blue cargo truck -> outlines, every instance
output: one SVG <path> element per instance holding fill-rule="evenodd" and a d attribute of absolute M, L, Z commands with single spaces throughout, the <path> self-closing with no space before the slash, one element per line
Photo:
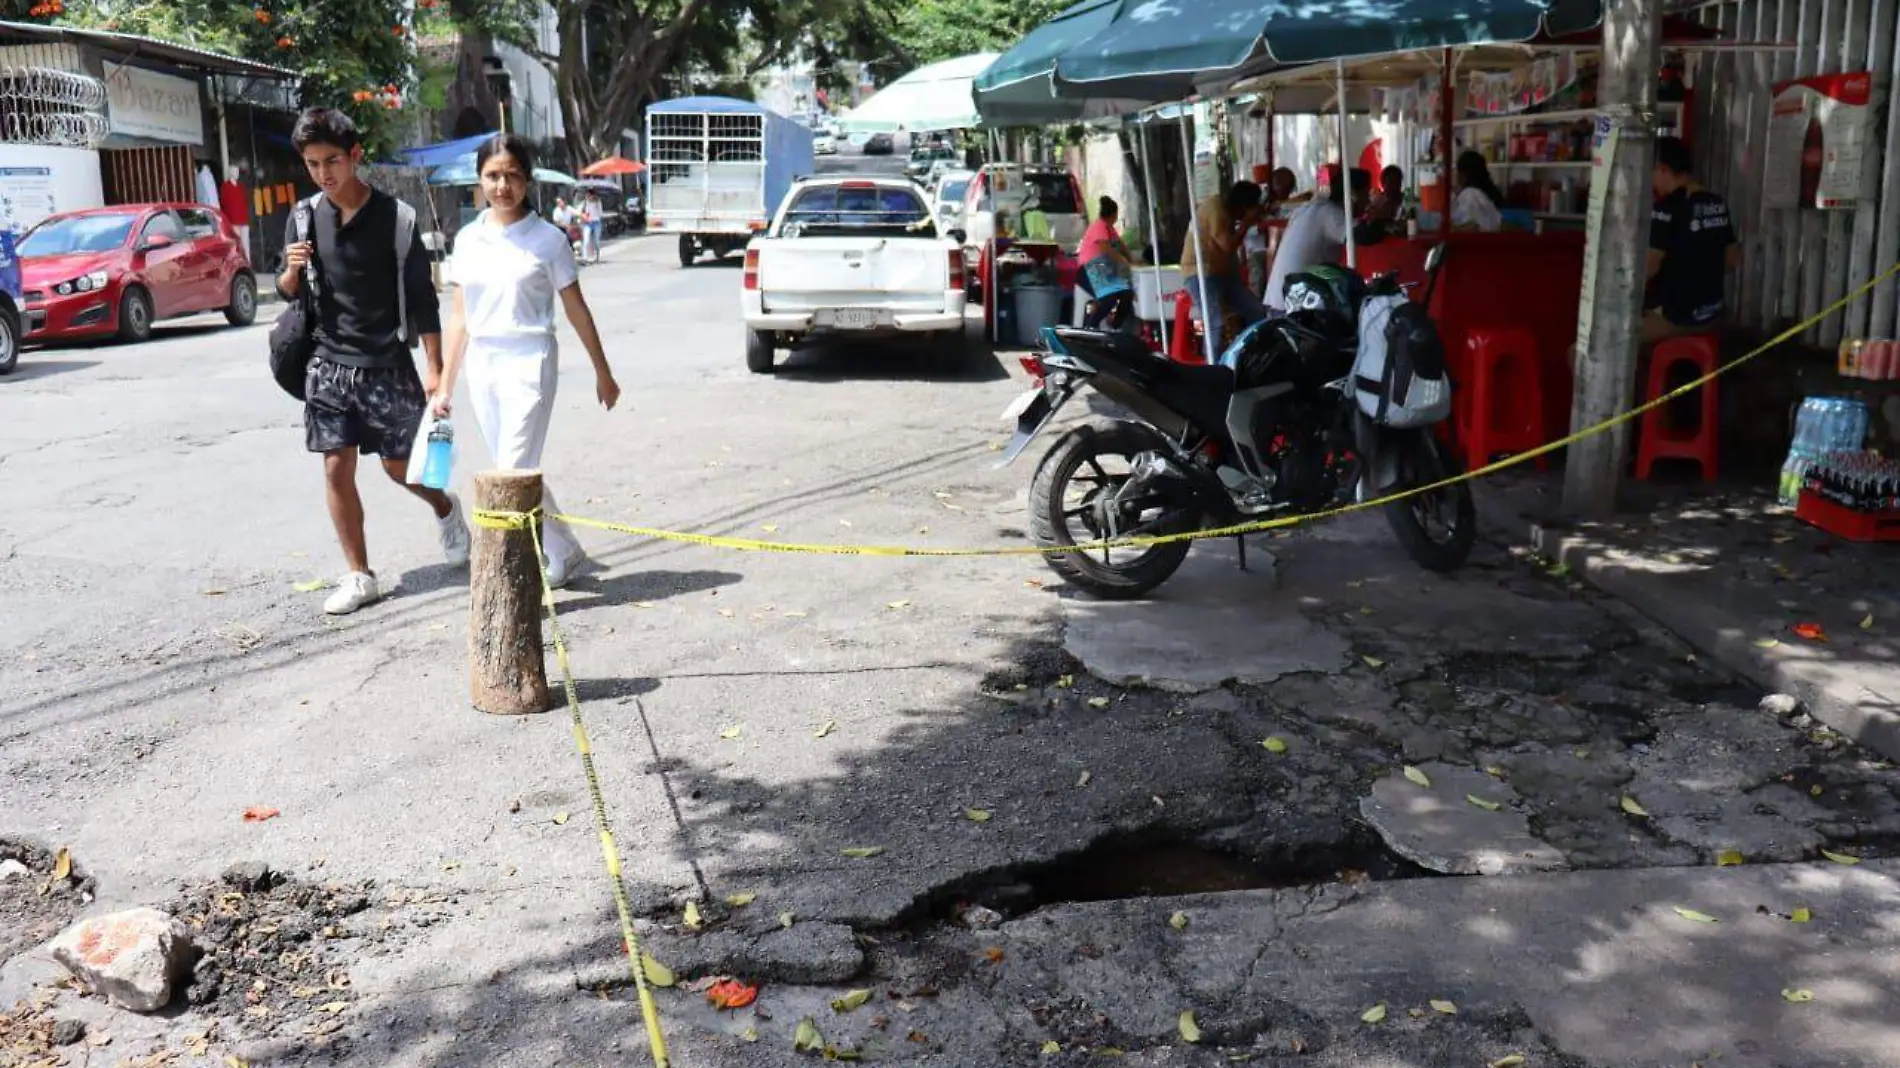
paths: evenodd
<path fill-rule="evenodd" d="M 677 235 L 681 266 L 690 266 L 706 251 L 720 258 L 744 248 L 752 236 L 765 230 L 794 181 L 814 171 L 813 135 L 809 127 L 750 101 L 704 96 L 664 101 L 647 109 L 646 128 L 648 233 Z"/>

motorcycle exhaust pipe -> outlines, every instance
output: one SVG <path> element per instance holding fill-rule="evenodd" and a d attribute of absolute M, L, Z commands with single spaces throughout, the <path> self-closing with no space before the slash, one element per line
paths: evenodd
<path fill-rule="evenodd" d="M 1185 464 L 1160 452 L 1147 452 L 1137 458 L 1132 470 L 1136 482 L 1162 495 L 1171 505 L 1194 510 L 1222 524 L 1238 522 L 1241 516 L 1231 497 L 1216 475 Z"/>

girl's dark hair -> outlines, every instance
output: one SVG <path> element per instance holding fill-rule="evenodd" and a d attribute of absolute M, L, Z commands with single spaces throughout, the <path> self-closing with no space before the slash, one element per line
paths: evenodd
<path fill-rule="evenodd" d="M 1486 162 L 1480 154 L 1474 151 L 1464 151 L 1457 159 L 1455 164 L 1458 177 L 1465 186 L 1480 189 L 1496 207 L 1502 209 L 1505 205 L 1505 198 L 1490 176 Z"/>
<path fill-rule="evenodd" d="M 1119 204 L 1112 198 L 1105 195 L 1099 198 L 1098 207 L 1098 218 L 1107 219 L 1119 218 Z"/>
<path fill-rule="evenodd" d="M 329 145 L 347 152 L 360 145 L 360 137 L 354 122 L 344 112 L 322 107 L 313 107 L 302 112 L 293 128 L 291 139 L 294 148 L 300 153 L 314 145 Z"/>
<path fill-rule="evenodd" d="M 476 153 L 476 170 L 478 175 L 490 159 L 498 155 L 506 155 L 516 160 L 531 182 L 536 163 L 532 146 L 520 136 L 508 133 L 500 133 L 482 142 Z"/>

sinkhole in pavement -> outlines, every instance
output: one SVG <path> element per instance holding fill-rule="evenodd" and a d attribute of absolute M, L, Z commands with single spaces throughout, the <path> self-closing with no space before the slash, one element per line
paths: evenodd
<path fill-rule="evenodd" d="M 1111 835 L 1084 848 L 1047 861 L 1026 864 L 964 880 L 932 896 L 930 919 L 953 919 L 966 905 L 979 904 L 1010 917 L 1054 905 L 1258 890 L 1281 890 L 1335 883 L 1435 877 L 1433 873 L 1394 854 L 1370 828 L 1356 827 L 1333 839 L 1267 844 L 1246 851 L 1176 833 L 1149 831 Z"/>

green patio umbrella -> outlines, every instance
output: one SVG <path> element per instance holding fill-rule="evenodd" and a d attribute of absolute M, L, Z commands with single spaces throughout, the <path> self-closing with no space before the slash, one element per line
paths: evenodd
<path fill-rule="evenodd" d="M 1056 95 L 1100 96 L 1120 94 L 1122 86 L 1172 78 L 1203 79 L 1214 72 L 1235 71 L 1245 65 L 1293 65 L 1425 49 L 1532 40 L 1544 34 L 1575 32 L 1594 26 L 1601 17 L 1601 0 L 1144 0 L 1130 1 L 1115 19 L 1087 39 L 1070 44 L 1055 60 Z"/>
<path fill-rule="evenodd" d="M 1035 29 L 988 67 L 973 83 L 972 94 L 985 123 L 992 126 L 1029 125 L 1070 122 L 1122 114 L 1154 101 L 1142 100 L 1091 102 L 1081 97 L 1059 98 L 1053 80 L 1058 59 L 1071 49 L 1108 28 L 1127 8 L 1139 6 L 1139 0 L 1080 0 Z"/>

